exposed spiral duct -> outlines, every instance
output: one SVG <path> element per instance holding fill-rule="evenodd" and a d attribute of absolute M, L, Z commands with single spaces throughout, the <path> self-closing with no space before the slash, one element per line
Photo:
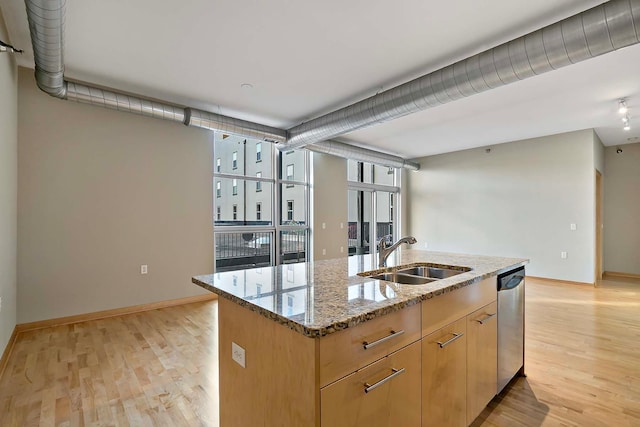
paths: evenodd
<path fill-rule="evenodd" d="M 466 97 L 607 53 L 640 42 L 640 0 L 613 0 L 443 68 L 353 104 L 289 129 L 289 138 L 282 149 L 297 148 L 333 138 L 343 134 Z"/>
<path fill-rule="evenodd" d="M 25 0 L 34 53 L 36 82 L 43 91 L 54 97 L 160 119 L 181 123 L 190 126 L 242 135 L 278 143 L 286 142 L 288 132 L 284 130 L 193 108 L 185 108 L 137 96 L 64 80 L 64 64 L 63 60 L 64 42 L 65 0 Z M 309 147 L 311 150 L 357 160 L 390 166 L 417 169 L 418 165 L 398 157 L 333 141 L 326 141 Z"/>

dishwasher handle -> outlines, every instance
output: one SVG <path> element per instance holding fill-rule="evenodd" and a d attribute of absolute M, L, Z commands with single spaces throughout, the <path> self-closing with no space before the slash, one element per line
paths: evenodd
<path fill-rule="evenodd" d="M 507 273 L 498 277 L 498 291 L 504 291 L 513 289 L 520 285 L 524 281 L 525 277 L 525 271 L 523 267 L 518 269 Z"/>

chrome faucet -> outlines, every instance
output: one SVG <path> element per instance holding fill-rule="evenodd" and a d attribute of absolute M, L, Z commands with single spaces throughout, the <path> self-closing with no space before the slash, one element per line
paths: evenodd
<path fill-rule="evenodd" d="M 377 245 L 379 258 L 379 267 L 385 267 L 387 258 L 391 255 L 391 253 L 397 249 L 401 244 L 406 243 L 411 244 L 415 244 L 417 241 L 414 236 L 410 236 L 404 237 L 400 239 L 395 243 L 390 246 L 387 246 L 387 238 L 391 238 L 391 235 L 386 235 L 379 240 Z"/>

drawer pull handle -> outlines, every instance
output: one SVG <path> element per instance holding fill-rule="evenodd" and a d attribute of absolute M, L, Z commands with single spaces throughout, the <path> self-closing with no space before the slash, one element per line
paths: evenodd
<path fill-rule="evenodd" d="M 377 345 L 385 342 L 391 339 L 400 335 L 404 334 L 405 330 L 399 330 L 397 331 L 391 330 L 389 335 L 385 337 L 379 339 L 370 343 L 366 341 L 363 342 L 363 347 L 365 350 L 373 347 Z"/>
<path fill-rule="evenodd" d="M 453 337 L 450 339 L 444 342 L 438 341 L 437 343 L 441 349 L 448 345 L 460 338 L 465 334 L 463 333 L 452 333 Z"/>
<path fill-rule="evenodd" d="M 497 315 L 497 313 L 493 313 L 482 319 L 478 320 L 476 320 L 478 323 L 483 324 Z"/>
<path fill-rule="evenodd" d="M 405 368 L 397 369 L 393 368 L 391 369 L 392 373 L 390 375 L 384 378 L 373 384 L 365 383 L 364 385 L 365 387 L 363 392 L 368 393 L 373 390 L 397 376 L 405 372 Z"/>

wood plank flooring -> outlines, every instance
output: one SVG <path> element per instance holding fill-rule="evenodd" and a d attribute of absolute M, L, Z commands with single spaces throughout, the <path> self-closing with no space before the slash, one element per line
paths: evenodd
<path fill-rule="evenodd" d="M 519 378 L 489 404 L 472 426 L 640 426 L 640 281 L 601 281 L 597 288 L 572 284 L 564 284 L 538 279 L 527 279 L 526 286 L 525 378 Z"/>
<path fill-rule="evenodd" d="M 218 425 L 217 319 L 217 302 L 203 302 L 118 317 L 20 333 L 0 384 L 0 426 L 214 426 Z"/>
<path fill-rule="evenodd" d="M 217 302 L 212 301 L 162 309 L 148 312 L 21 333 L 0 383 L 0 426 L 218 426 L 217 353 Z M 518 378 L 484 410 L 472 426 L 640 426 L 640 281 L 602 281 L 598 288 L 533 279 L 527 279 L 526 378 Z"/>

